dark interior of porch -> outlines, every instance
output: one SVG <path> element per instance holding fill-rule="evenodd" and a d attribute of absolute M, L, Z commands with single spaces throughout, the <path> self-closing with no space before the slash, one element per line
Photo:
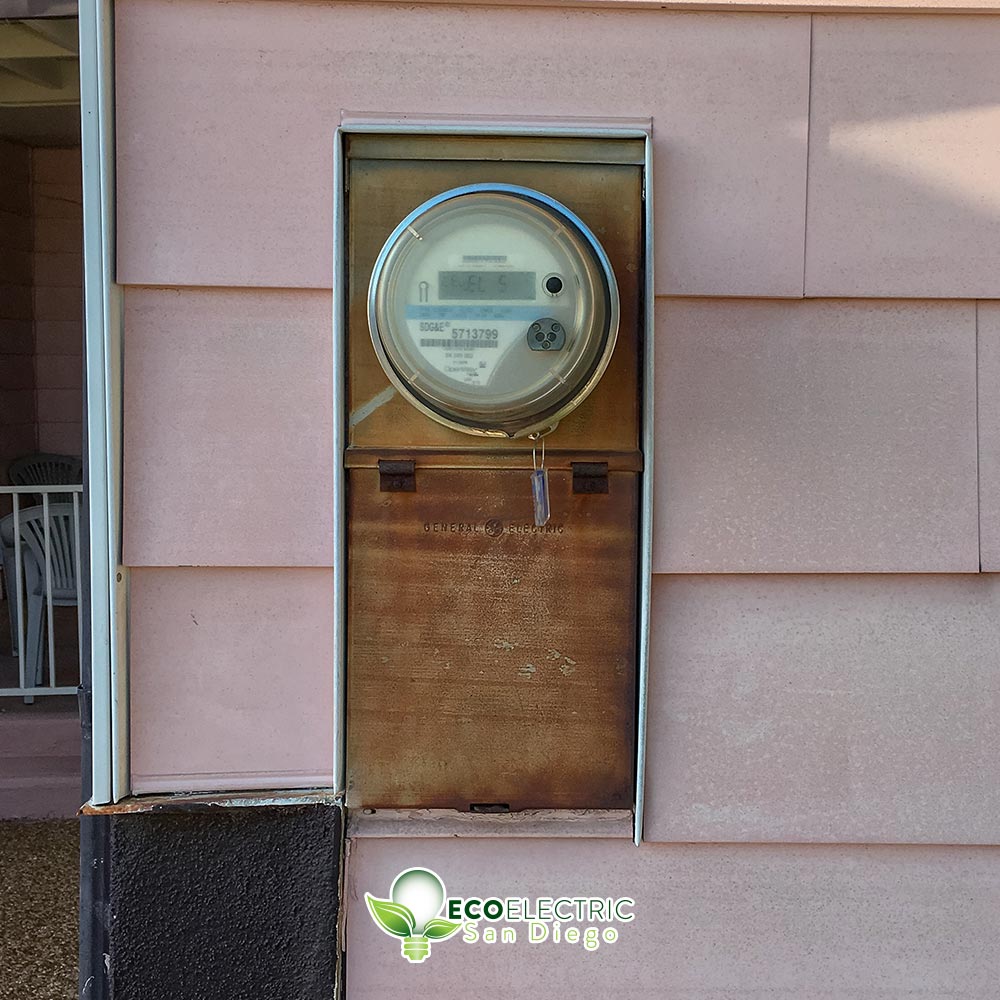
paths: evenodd
<path fill-rule="evenodd" d="M 0 533 L 13 508 L 11 462 L 46 452 L 77 458 L 82 455 L 83 372 L 82 217 L 77 21 L 75 17 L 40 17 L 26 20 L 0 20 Z M 25 643 L 17 656 L 17 616 L 12 607 L 17 572 L 22 576 L 22 630 L 28 619 L 28 601 L 36 599 L 25 591 L 25 551 L 18 569 L 5 550 L 0 585 L 0 697 L 0 998 L 63 1000 L 77 996 L 77 918 L 79 883 L 79 829 L 75 816 L 81 801 L 80 732 L 76 695 L 45 693 L 28 699 L 9 692 L 25 686 Z M 48 594 L 40 653 L 42 684 L 72 692 L 80 678 L 78 608 Z M 17 498 L 22 514 L 43 502 L 39 493 L 24 493 Z M 51 494 L 53 505 L 66 497 Z"/>

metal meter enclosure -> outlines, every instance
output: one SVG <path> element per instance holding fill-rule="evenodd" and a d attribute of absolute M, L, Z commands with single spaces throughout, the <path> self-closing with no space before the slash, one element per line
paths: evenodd
<path fill-rule="evenodd" d="M 644 251 L 645 138 L 603 135 L 433 134 L 372 128 L 342 135 L 341 295 L 346 384 L 342 459 L 346 484 L 345 545 L 346 796 L 348 806 L 375 809 L 443 808 L 478 811 L 632 807 L 635 791 L 638 565 L 643 457 Z M 541 437 L 552 512 L 547 523 L 536 524 L 530 480 L 540 463 Z"/>

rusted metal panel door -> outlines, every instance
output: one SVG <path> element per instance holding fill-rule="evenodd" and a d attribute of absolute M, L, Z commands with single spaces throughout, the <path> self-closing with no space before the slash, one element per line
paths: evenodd
<path fill-rule="evenodd" d="M 568 469 L 549 472 L 554 518 L 543 528 L 534 527 L 526 470 L 493 470 L 476 474 L 476 493 L 469 492 L 469 470 L 420 469 L 416 492 L 380 493 L 378 470 L 356 469 L 350 475 L 348 800 L 360 805 L 470 808 L 474 804 L 502 804 L 513 810 L 540 807 L 627 807 L 632 800 L 635 628 L 635 473 L 610 473 L 608 494 L 574 495 Z"/>

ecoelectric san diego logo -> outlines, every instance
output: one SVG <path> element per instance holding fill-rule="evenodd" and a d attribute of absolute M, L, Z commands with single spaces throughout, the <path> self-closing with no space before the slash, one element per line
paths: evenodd
<path fill-rule="evenodd" d="M 619 926 L 634 921 L 634 900 L 627 897 L 564 896 L 560 897 L 447 897 L 443 880 L 429 868 L 411 868 L 400 872 L 392 882 L 389 899 L 380 899 L 367 892 L 365 898 L 372 919 L 383 932 L 400 940 L 402 957 L 413 963 L 423 962 L 430 956 L 432 942 L 445 941 L 462 932 L 460 940 L 464 944 L 509 945 L 577 945 L 590 954 L 604 946 L 617 944 L 620 936 Z"/>
<path fill-rule="evenodd" d="M 380 899 L 367 892 L 365 898 L 370 914 L 377 925 L 387 934 L 401 939 L 401 955 L 411 962 L 423 962 L 430 954 L 432 941 L 445 941 L 461 929 L 462 922 L 443 919 L 438 916 L 445 902 L 445 887 L 438 875 L 429 869 L 411 868 L 402 872 L 394 879 L 390 891 L 390 899 Z"/>

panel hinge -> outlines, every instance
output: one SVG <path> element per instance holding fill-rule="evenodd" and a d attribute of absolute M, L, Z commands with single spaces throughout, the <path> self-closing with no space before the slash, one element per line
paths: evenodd
<path fill-rule="evenodd" d="M 416 492 L 415 475 L 415 461 L 395 461 L 379 460 L 378 464 L 380 492 Z"/>
<path fill-rule="evenodd" d="M 609 494 L 608 466 L 607 462 L 594 463 L 572 462 L 573 494 Z"/>

